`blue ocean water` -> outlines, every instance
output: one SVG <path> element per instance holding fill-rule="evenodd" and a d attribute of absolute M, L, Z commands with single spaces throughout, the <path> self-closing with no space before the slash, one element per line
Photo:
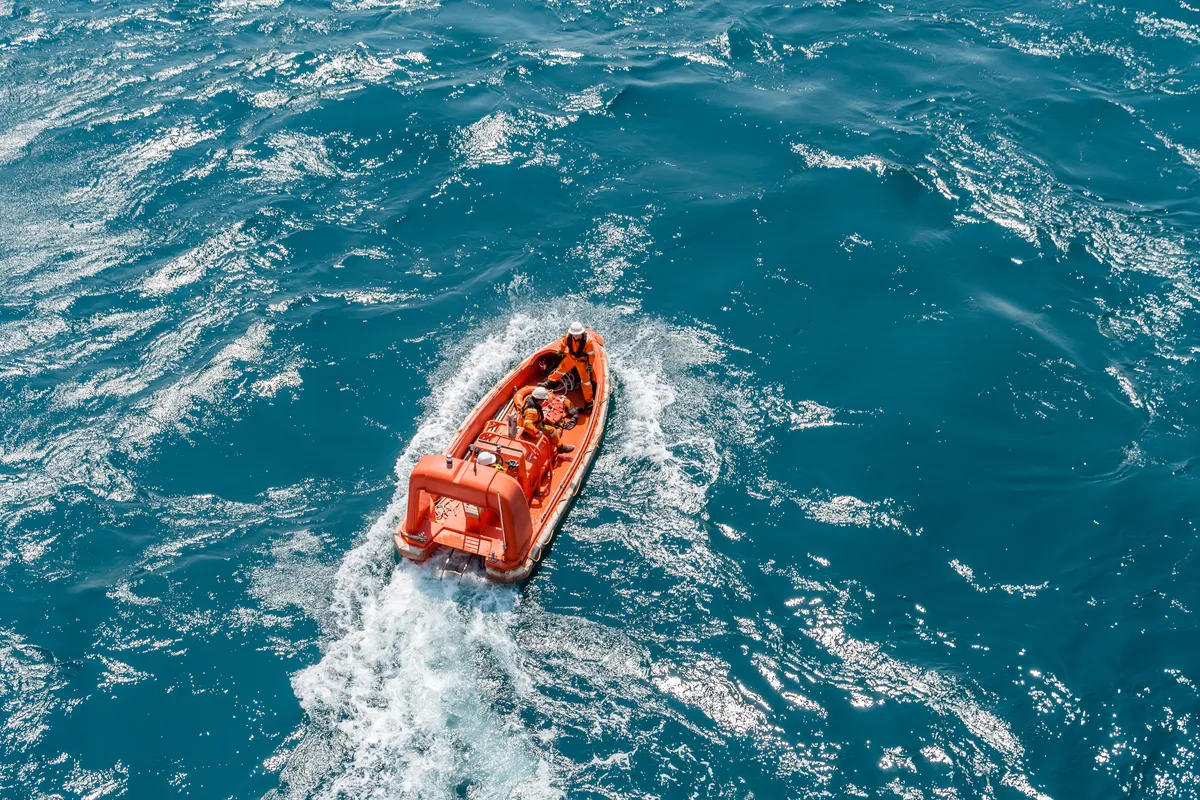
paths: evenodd
<path fill-rule="evenodd" d="M 205 2 L 0 0 L 0 798 L 1056 798 L 1191 798 L 1200 795 L 1197 355 L 1200 351 L 1200 8 L 1186 2 L 801 2 L 570 0 L 209 0 Z M 578 318 L 606 335 L 617 385 L 606 440 L 593 474 L 539 573 L 519 590 L 437 581 L 427 567 L 396 563 L 390 540 L 415 458 L 440 450 L 465 413 L 510 366 Z"/>

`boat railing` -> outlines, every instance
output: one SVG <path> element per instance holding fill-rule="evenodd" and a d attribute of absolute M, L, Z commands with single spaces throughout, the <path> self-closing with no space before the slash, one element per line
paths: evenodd
<path fill-rule="evenodd" d="M 441 536 L 442 524 L 431 525 L 430 512 L 439 498 L 447 498 L 482 509 L 491 508 L 498 516 L 498 523 L 504 542 L 502 562 L 508 555 L 525 552 L 532 537 L 532 524 L 528 499 L 518 481 L 491 469 L 476 469 L 471 462 L 453 457 L 426 455 L 419 460 L 410 477 L 408 506 L 401 529 L 406 536 L 423 543 L 423 528 Z M 464 532 L 454 528 L 446 528 L 447 533 L 461 536 Z"/>
<path fill-rule="evenodd" d="M 473 446 L 476 452 L 486 449 L 511 452 L 520 455 L 517 459 L 517 479 L 525 491 L 527 498 L 531 498 L 538 485 L 551 465 L 553 457 L 553 445 L 548 436 L 539 431 L 534 439 L 521 438 L 530 435 L 528 431 L 519 431 L 516 438 L 509 435 L 508 427 L 503 421 L 489 420 Z M 502 453 L 497 452 L 497 456 L 502 458 Z"/>

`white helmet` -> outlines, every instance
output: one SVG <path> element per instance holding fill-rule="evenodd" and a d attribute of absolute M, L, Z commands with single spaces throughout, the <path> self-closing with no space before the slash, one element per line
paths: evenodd
<path fill-rule="evenodd" d="M 548 398 L 549 394 L 548 390 L 542 386 L 537 386 L 532 392 L 532 397 L 540 402 L 544 401 Z"/>
<path fill-rule="evenodd" d="M 485 467 L 493 466 L 497 460 L 496 455 L 490 451 L 483 450 L 479 453 L 476 459 L 477 463 Z"/>
<path fill-rule="evenodd" d="M 585 331 L 584 327 L 580 322 L 576 321 L 570 325 L 569 330 L 570 335 L 574 337 L 579 337 L 583 335 Z"/>

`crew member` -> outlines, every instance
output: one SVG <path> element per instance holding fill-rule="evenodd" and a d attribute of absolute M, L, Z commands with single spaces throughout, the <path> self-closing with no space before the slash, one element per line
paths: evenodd
<path fill-rule="evenodd" d="M 598 336 L 589 337 L 588 332 L 580 322 L 574 322 L 558 345 L 557 353 L 562 359 L 553 373 L 546 379 L 549 384 L 562 380 L 573 368 L 579 375 L 583 397 L 585 403 L 581 411 L 585 413 L 591 410 L 593 403 L 593 366 L 597 353 L 597 349 L 602 343 Z"/>
<path fill-rule="evenodd" d="M 569 400 L 561 395 L 552 395 L 545 387 L 539 386 L 529 390 L 517 390 L 516 403 L 521 413 L 521 428 L 533 436 L 543 433 L 547 435 L 560 453 L 566 453 L 574 450 L 574 446 L 561 444 L 561 426 L 568 418 L 573 420 L 577 415 Z"/>

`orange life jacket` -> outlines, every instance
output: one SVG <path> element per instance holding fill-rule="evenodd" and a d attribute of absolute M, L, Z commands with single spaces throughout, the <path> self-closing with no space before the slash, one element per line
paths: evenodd
<path fill-rule="evenodd" d="M 542 404 L 541 412 L 546 424 L 553 425 L 557 425 L 561 423 L 566 416 L 566 411 L 564 399 L 561 395 L 554 394 L 550 394 L 547 399 Z"/>
<path fill-rule="evenodd" d="M 566 342 L 566 350 L 572 357 L 579 358 L 588 355 L 587 349 L 588 341 L 587 332 L 577 338 L 568 333 L 565 338 Z"/>
<path fill-rule="evenodd" d="M 538 414 L 537 425 L 558 426 L 566 417 L 565 399 L 561 396 L 551 393 L 546 400 L 539 404 L 530 396 L 521 411 L 532 409 Z"/>

